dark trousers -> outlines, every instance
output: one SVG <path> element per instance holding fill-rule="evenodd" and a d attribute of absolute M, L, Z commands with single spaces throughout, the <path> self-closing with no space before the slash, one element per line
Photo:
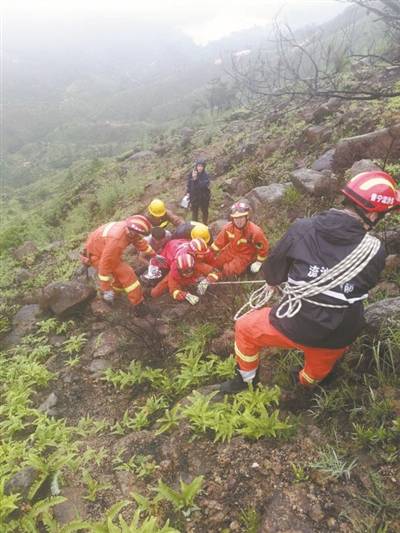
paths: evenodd
<path fill-rule="evenodd" d="M 197 221 L 199 221 L 198 217 L 200 208 L 202 215 L 202 222 L 205 224 L 209 223 L 208 222 L 208 215 L 209 203 L 209 199 L 208 200 L 197 203 L 192 203 L 191 207 L 192 213 L 192 220 Z"/>

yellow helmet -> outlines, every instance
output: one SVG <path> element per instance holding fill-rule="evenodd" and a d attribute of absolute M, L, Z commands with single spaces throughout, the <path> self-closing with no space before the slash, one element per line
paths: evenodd
<path fill-rule="evenodd" d="M 200 238 L 204 240 L 208 245 L 209 241 L 210 243 L 211 237 L 209 230 L 207 226 L 201 223 L 196 222 L 193 224 L 195 224 L 192 230 L 191 231 L 191 238 L 194 239 Z"/>
<path fill-rule="evenodd" d="M 152 200 L 148 207 L 148 212 L 153 216 L 158 218 L 164 216 L 166 213 L 166 207 L 163 201 L 159 199 L 155 199 L 153 200 Z"/>

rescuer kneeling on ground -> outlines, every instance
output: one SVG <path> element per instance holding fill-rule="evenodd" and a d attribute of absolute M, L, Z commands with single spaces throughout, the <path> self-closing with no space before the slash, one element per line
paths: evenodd
<path fill-rule="evenodd" d="M 311 218 L 300 219 L 293 224 L 271 253 L 264 266 L 265 279 L 270 286 L 282 285 L 283 299 L 271 308 L 265 307 L 251 311 L 237 320 L 235 330 L 235 347 L 237 370 L 235 378 L 222 384 L 219 391 L 226 393 L 233 393 L 244 389 L 249 384 L 258 382 L 259 350 L 269 347 L 275 347 L 300 350 L 304 352 L 304 368 L 297 374 L 298 381 L 305 386 L 313 386 L 320 382 L 330 373 L 336 363 L 361 332 L 364 322 L 363 300 L 368 297 L 368 292 L 377 282 L 385 263 L 385 251 L 381 242 L 367 233 L 384 215 L 400 207 L 400 191 L 396 189 L 396 183 L 388 174 L 378 171 L 357 174 L 344 188 L 344 209 L 330 209 Z"/>

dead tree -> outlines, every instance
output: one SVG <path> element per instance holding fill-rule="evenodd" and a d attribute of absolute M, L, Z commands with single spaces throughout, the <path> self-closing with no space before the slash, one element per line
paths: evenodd
<path fill-rule="evenodd" d="M 400 96 L 400 90 L 384 75 L 391 67 L 400 68 L 400 58 L 389 54 L 378 53 L 376 45 L 372 40 L 361 52 L 357 50 L 355 37 L 356 17 L 343 28 L 330 33 L 321 28 L 296 33 L 287 25 L 275 23 L 272 36 L 267 42 L 265 48 L 245 58 L 238 58 L 232 55 L 228 72 L 240 86 L 250 102 L 258 106 L 264 106 L 279 101 L 285 105 L 295 102 L 314 99 L 326 99 L 332 97 L 348 100 L 375 100 Z M 360 3 L 368 3 L 367 0 L 356 0 Z"/>

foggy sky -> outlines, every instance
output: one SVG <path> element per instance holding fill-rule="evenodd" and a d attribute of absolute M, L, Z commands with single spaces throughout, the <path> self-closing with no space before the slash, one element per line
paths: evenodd
<path fill-rule="evenodd" d="M 263 26 L 268 24 L 277 16 L 286 19 L 292 26 L 324 22 L 337 14 L 348 6 L 337 0 L 6 0 L 3 10 L 3 24 L 9 31 L 18 32 L 28 25 L 47 26 L 55 19 L 74 20 L 90 17 L 112 18 L 130 16 L 134 17 L 136 21 L 155 22 L 181 29 L 197 43 L 202 44 L 218 39 L 232 32 L 258 25 Z"/>

